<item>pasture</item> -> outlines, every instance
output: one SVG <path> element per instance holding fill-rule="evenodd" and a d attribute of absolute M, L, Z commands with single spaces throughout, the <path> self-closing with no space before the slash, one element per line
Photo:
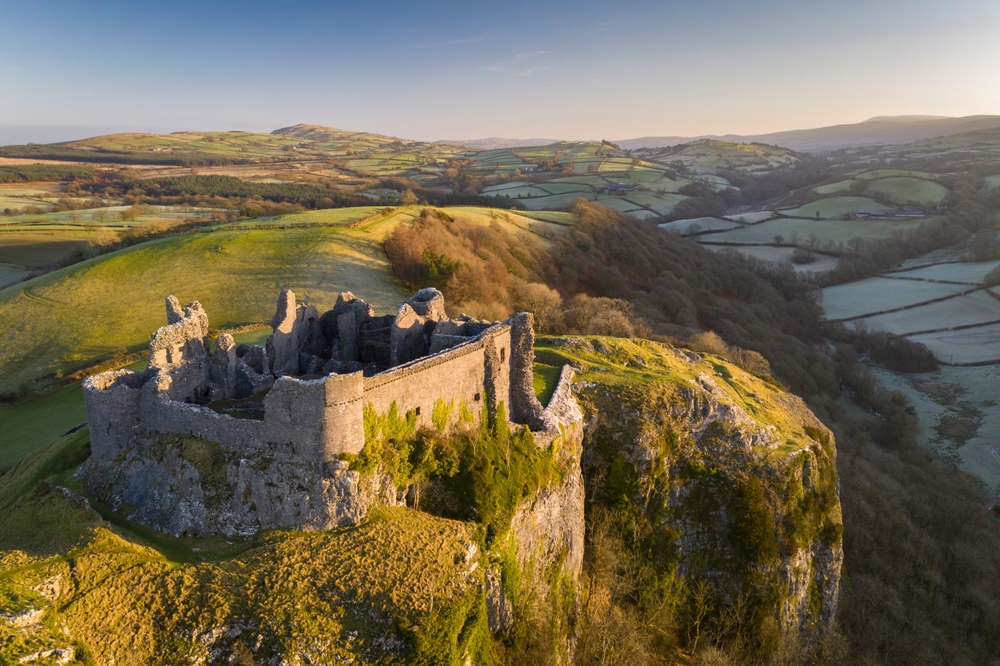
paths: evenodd
<path fill-rule="evenodd" d="M 906 335 L 920 332 L 967 326 L 974 326 L 994 322 L 1000 322 L 1000 300 L 993 294 L 986 290 L 980 290 L 938 302 L 865 318 L 860 320 L 871 330 L 880 331 L 887 331 L 900 335 Z"/>
<path fill-rule="evenodd" d="M 348 225 L 378 213 L 385 207 L 371 206 L 357 207 L 335 208 L 306 211 L 272 218 L 254 219 L 236 223 L 231 226 L 263 224 L 313 224 L 336 225 Z"/>
<path fill-rule="evenodd" d="M 652 211 L 659 215 L 666 215 L 673 211 L 677 204 L 686 198 L 684 195 L 668 193 L 662 194 L 653 194 L 646 192 L 631 192 L 623 197 L 625 200 Z"/>
<path fill-rule="evenodd" d="M 1000 186 L 1000 175 L 995 175 L 984 178 L 985 183 L 987 188 L 994 188 Z"/>
<path fill-rule="evenodd" d="M 912 270 L 893 271 L 885 275 L 894 277 L 957 282 L 973 285 L 981 284 L 988 273 L 1000 266 L 1000 260 L 979 262 L 943 263 Z"/>
<path fill-rule="evenodd" d="M 0 262 L 0 289 L 10 285 L 15 284 L 23 280 L 30 272 L 23 266 L 7 263 Z"/>
<path fill-rule="evenodd" d="M 763 260 L 790 264 L 797 273 L 820 273 L 834 268 L 840 262 L 837 257 L 816 253 L 812 262 L 801 264 L 794 261 L 795 248 L 784 246 L 780 247 L 774 246 L 732 246 L 704 245 L 704 247 L 713 251 L 729 251 Z"/>
<path fill-rule="evenodd" d="M 882 277 L 874 277 L 823 289 L 821 304 L 828 320 L 838 320 L 859 317 L 915 305 L 965 292 L 976 288 L 961 284 L 957 285 L 911 280 L 899 280 Z"/>
<path fill-rule="evenodd" d="M 518 211 L 517 215 L 521 217 L 567 226 L 575 224 L 576 220 L 576 215 L 570 212 L 552 211 Z"/>
<path fill-rule="evenodd" d="M 0 404 L 0 423 L 4 424 L 0 431 L 0 472 L 7 470 L 29 453 L 54 440 L 70 429 L 86 421 L 81 382 L 75 382 L 69 385 L 41 394 L 33 396 L 16 404 Z"/>
<path fill-rule="evenodd" d="M 729 219 L 744 224 L 756 224 L 770 219 L 776 216 L 773 211 L 758 211 L 756 212 L 742 213 L 740 214 L 724 216 L 724 219 Z"/>
<path fill-rule="evenodd" d="M 51 204 L 43 200 L 29 199 L 18 196 L 10 196 L 0 190 L 0 212 L 8 208 L 13 209 L 20 210 L 28 206 L 36 206 L 44 208 L 48 208 Z"/>
<path fill-rule="evenodd" d="M 797 160 L 789 149 L 759 144 L 737 143 L 711 139 L 706 139 L 667 148 L 652 151 L 658 161 L 665 164 L 679 163 L 696 172 L 712 172 L 724 169 L 732 169 L 751 172 L 766 170 L 770 168 L 794 164 Z"/>
<path fill-rule="evenodd" d="M 855 237 L 867 239 L 888 237 L 893 231 L 913 228 L 920 225 L 923 220 L 880 220 L 876 219 L 840 220 L 815 220 L 791 218 L 775 218 L 763 222 L 726 231 L 707 234 L 699 237 L 699 242 L 728 243 L 739 245 L 774 244 L 776 236 L 782 236 L 785 243 L 790 243 L 794 233 L 798 236 L 800 243 L 807 241 L 811 234 L 815 234 L 822 242 L 845 243 Z"/>
<path fill-rule="evenodd" d="M 942 202 L 948 194 L 948 189 L 934 181 L 908 177 L 888 177 L 869 181 L 866 190 L 869 194 L 882 198 L 899 205 L 913 204 L 925 206 L 935 205 Z"/>
<path fill-rule="evenodd" d="M 70 371 L 122 349 L 136 349 L 147 342 L 151 331 L 164 324 L 163 298 L 172 293 L 185 302 L 198 299 L 208 312 L 213 327 L 268 321 L 273 314 L 277 292 L 288 287 L 296 291 L 301 301 L 329 308 L 340 291 L 348 290 L 364 297 L 381 312 L 393 311 L 409 293 L 394 276 L 376 235 L 339 228 L 311 228 L 303 229 L 231 231 L 192 234 L 153 241 L 61 269 L 0 291 L 0 329 L 6 333 L 0 340 L 0 390 L 8 390 L 53 373 Z"/>
<path fill-rule="evenodd" d="M 942 362 L 950 364 L 963 364 L 986 363 L 1000 361 L 1000 324 L 993 324 L 974 328 L 909 336 L 910 340 L 924 344 Z"/>
<path fill-rule="evenodd" d="M 870 198 L 862 197 L 845 196 L 843 197 L 831 197 L 823 198 L 795 208 L 779 210 L 780 214 L 791 217 L 816 218 L 822 218 L 826 219 L 838 217 L 861 210 L 890 210 L 889 206 L 877 202 Z"/>
<path fill-rule="evenodd" d="M 851 180 L 843 180 L 834 183 L 818 186 L 813 188 L 813 191 L 818 194 L 825 195 L 836 194 L 850 191 L 852 186 L 855 181 Z"/>
<path fill-rule="evenodd" d="M 886 178 L 901 178 L 931 179 L 935 176 L 928 172 L 894 169 L 875 169 L 860 172 L 853 175 L 854 178 L 861 180 L 876 180 Z"/>
<path fill-rule="evenodd" d="M 39 267 L 53 265 L 74 250 L 88 246 L 88 237 L 83 232 L 72 230 L 64 230 L 45 232 L 30 230 L 25 232 L 0 232 L 0 262 L 25 267 Z"/>
<path fill-rule="evenodd" d="M 742 225 L 736 222 L 730 220 L 711 217 L 695 218 L 671 221 L 673 222 L 659 224 L 658 227 L 667 231 L 684 235 L 689 235 L 699 233 L 703 231 L 715 231 L 726 230 L 741 227 Z"/>

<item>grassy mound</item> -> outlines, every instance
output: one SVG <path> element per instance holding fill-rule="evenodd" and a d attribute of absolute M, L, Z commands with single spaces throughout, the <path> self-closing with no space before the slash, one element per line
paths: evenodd
<path fill-rule="evenodd" d="M 166 294 L 175 294 L 183 302 L 199 299 L 209 314 L 213 327 L 270 320 L 278 290 L 293 288 L 304 302 L 331 307 L 339 291 L 352 290 L 385 312 L 394 308 L 409 294 L 394 277 L 377 239 L 362 229 L 315 228 L 306 229 L 223 231 L 187 235 L 154 241 L 78 264 L 0 291 L 0 329 L 6 331 L 0 346 L 0 391 L 16 389 L 19 385 L 58 372 L 65 373 L 123 348 L 136 348 L 144 345 L 152 331 L 165 323 L 162 302 Z"/>
<path fill-rule="evenodd" d="M 489 644 L 482 594 L 482 568 L 476 565 L 475 526 L 404 509 L 382 509 L 363 525 L 323 533 L 267 532 L 248 542 L 227 543 L 218 539 L 176 539 L 138 529 L 102 508 L 100 515 L 79 497 L 52 488 L 63 482 L 87 450 L 88 436 L 85 430 L 59 440 L 31 456 L 0 480 L 0 613 L 16 621 L 0 623 L 0 653 L 5 663 L 59 649 L 50 656 L 74 663 L 187 663 L 220 654 L 230 656 L 230 663 L 257 663 L 308 656 L 312 663 L 462 663 L 468 654 L 481 663 Z"/>

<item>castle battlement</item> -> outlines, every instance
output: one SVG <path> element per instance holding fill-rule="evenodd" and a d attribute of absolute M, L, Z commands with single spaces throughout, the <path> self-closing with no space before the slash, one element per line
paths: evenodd
<path fill-rule="evenodd" d="M 486 322 L 467 317 L 449 319 L 445 312 L 443 295 L 435 289 L 423 289 L 401 305 L 397 314 L 375 318 L 373 307 L 348 292 L 341 293 L 333 309 L 321 314 L 312 306 L 298 305 L 293 291 L 281 292 L 266 346 L 237 345 L 230 334 L 220 333 L 213 346 L 208 333 L 208 316 L 197 301 L 182 307 L 174 296 L 166 298 L 167 324 L 152 334 L 148 367 L 145 371 L 116 370 L 85 379 L 84 392 L 94 460 L 110 461 L 123 456 L 136 441 L 165 433 L 198 436 L 234 451 L 260 450 L 308 463 L 329 463 L 345 453 L 358 453 L 364 445 L 364 408 L 387 414 L 394 404 L 400 414 L 413 413 L 419 425 L 430 425 L 435 406 L 442 400 L 455 421 L 461 412 L 479 420 L 484 411 L 494 417 L 503 403 L 510 422 L 528 425 L 547 443 L 557 434 L 552 417 L 544 412 L 532 389 L 533 342 L 532 315 L 522 312 L 504 322 Z M 568 391 L 569 377 L 560 383 Z"/>

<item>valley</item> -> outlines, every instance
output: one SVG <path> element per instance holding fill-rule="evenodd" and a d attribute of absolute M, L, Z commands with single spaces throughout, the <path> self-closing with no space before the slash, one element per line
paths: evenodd
<path fill-rule="evenodd" d="M 628 640 L 664 657 L 657 663 L 711 663 L 695 637 L 701 625 L 725 663 L 765 663 L 787 649 L 792 663 L 825 651 L 954 654 L 954 644 L 926 631 L 969 608 L 989 619 L 976 587 L 994 568 L 985 554 L 958 569 L 890 566 L 890 552 L 872 544 L 878 530 L 894 529 L 917 563 L 950 538 L 976 554 L 993 548 L 991 497 L 1000 492 L 1000 408 L 994 394 L 1000 366 L 1000 272 L 998 137 L 988 130 L 911 142 L 835 149 L 820 155 L 751 142 L 702 139 L 679 145 L 624 148 L 610 141 L 477 148 L 299 125 L 275 131 L 113 135 L 60 144 L 0 147 L 0 421 L 0 611 L 24 625 L 0 625 L 0 649 L 99 664 L 98 654 L 115 654 L 116 663 L 139 663 L 160 649 L 180 660 L 218 655 L 301 655 L 373 663 L 510 663 L 548 649 L 594 664 L 606 644 Z M 142 523 L 131 500 L 97 498 L 77 471 L 91 453 L 82 382 L 100 372 L 147 371 L 150 333 L 162 324 L 164 296 L 199 302 L 211 315 L 210 342 L 229 338 L 244 351 L 272 340 L 275 292 L 291 288 L 303 307 L 329 311 L 348 292 L 364 296 L 382 318 L 424 286 L 441 290 L 454 321 L 499 322 L 521 310 L 535 313 L 533 393 L 545 406 L 570 367 L 572 391 L 586 418 L 583 449 L 527 446 L 527 429 L 462 425 L 415 428 L 418 413 L 365 414 L 365 449 L 336 461 L 338 473 L 392 486 L 359 525 L 306 533 L 280 528 L 230 539 L 163 534 Z M 128 464 L 167 465 L 171 445 L 209 497 L 226 481 L 211 465 L 281 476 L 280 462 L 215 449 L 220 445 L 190 433 L 150 443 Z M 878 642 L 865 635 L 865 609 L 887 604 L 875 578 L 920 609 Z M 549 546 L 541 567 L 527 553 L 525 519 L 587 544 Z M 952 589 L 954 601 L 927 609 L 914 601 L 915 590 L 936 586 Z M 130 642 L 107 642 L 96 608 L 116 627 L 142 627 Z M 326 567 L 322 577 L 308 576 L 307 550 Z M 871 505 L 893 502 L 893 517 L 871 518 Z M 947 530 L 961 518 L 977 528 L 958 537 Z M 156 605 L 177 594 L 177 606 Z"/>

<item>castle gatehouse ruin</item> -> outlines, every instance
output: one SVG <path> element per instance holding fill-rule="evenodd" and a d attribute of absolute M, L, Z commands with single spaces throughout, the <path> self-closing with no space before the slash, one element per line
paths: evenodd
<path fill-rule="evenodd" d="M 314 306 L 297 304 L 293 291 L 280 292 L 267 346 L 237 345 L 230 334 L 221 333 L 212 345 L 207 314 L 196 300 L 182 307 L 173 296 L 166 298 L 167 324 L 152 335 L 146 371 L 117 370 L 96 375 L 83 382 L 93 459 L 98 462 L 119 459 L 138 441 L 162 434 L 190 435 L 214 442 L 232 452 L 255 450 L 306 463 L 332 463 L 345 453 L 358 453 L 365 444 L 364 409 L 385 415 L 394 405 L 399 415 L 412 413 L 419 425 L 430 425 L 435 406 L 442 400 L 456 420 L 460 413 L 478 421 L 484 412 L 530 427 L 541 446 L 559 436 L 558 408 L 543 410 L 532 387 L 533 337 L 531 313 L 520 313 L 503 322 L 482 322 L 466 316 L 451 320 L 445 312 L 443 295 L 435 289 L 423 289 L 406 301 L 395 315 L 376 317 L 372 307 L 349 292 L 341 293 L 333 309 L 321 314 Z M 568 396 L 568 372 L 556 394 Z"/>

